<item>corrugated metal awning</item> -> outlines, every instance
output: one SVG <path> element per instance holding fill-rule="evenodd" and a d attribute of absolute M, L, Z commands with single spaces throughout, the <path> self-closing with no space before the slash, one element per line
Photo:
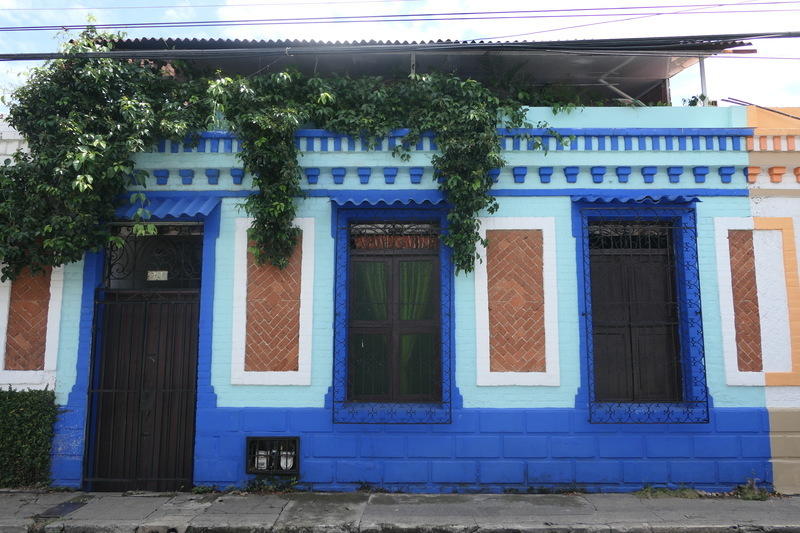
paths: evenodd
<path fill-rule="evenodd" d="M 220 202 L 220 197 L 199 195 L 187 197 L 148 197 L 148 203 L 143 206 L 139 202 L 117 209 L 117 217 L 124 219 L 133 219 L 138 209 L 144 207 L 150 212 L 150 220 L 206 217 Z"/>
<path fill-rule="evenodd" d="M 603 203 L 607 204 L 616 203 L 623 203 L 627 204 L 636 203 L 688 203 L 701 201 L 696 195 L 686 195 L 666 194 L 650 193 L 626 195 L 623 193 L 619 195 L 588 195 L 572 196 L 573 202 L 598 203 Z"/>

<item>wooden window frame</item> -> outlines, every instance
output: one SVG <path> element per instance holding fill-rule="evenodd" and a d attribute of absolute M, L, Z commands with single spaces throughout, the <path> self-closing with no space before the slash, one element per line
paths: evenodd
<path fill-rule="evenodd" d="M 350 271 L 348 293 L 352 295 L 353 271 L 354 265 L 360 262 L 379 262 L 388 265 L 389 285 L 387 308 L 388 315 L 386 320 L 378 321 L 354 320 L 352 307 L 354 303 L 354 298 L 348 298 L 350 307 L 348 329 L 348 339 L 352 333 L 389 333 L 389 389 L 385 395 L 355 395 L 352 390 L 352 376 L 348 371 L 348 402 L 391 402 L 403 403 L 414 402 L 441 402 L 441 379 L 439 369 L 441 362 L 441 353 L 440 280 L 439 249 L 435 249 L 386 249 L 366 250 L 350 249 L 349 254 L 349 267 Z M 436 347 L 436 360 L 434 380 L 437 385 L 436 389 L 431 395 L 401 395 L 400 390 L 400 336 L 405 333 L 433 333 Z M 425 320 L 401 320 L 399 316 L 400 284 L 399 280 L 400 264 L 404 261 L 421 260 L 430 260 L 433 264 L 433 293 L 437 295 L 433 318 Z"/>

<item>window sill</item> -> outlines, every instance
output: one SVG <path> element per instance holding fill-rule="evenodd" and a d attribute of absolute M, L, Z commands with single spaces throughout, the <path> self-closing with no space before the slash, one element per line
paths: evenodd
<path fill-rule="evenodd" d="M 368 402 L 334 402 L 333 418 L 335 423 L 375 423 L 398 424 L 443 424 L 451 422 L 451 411 L 449 402 L 428 403 L 390 403 Z"/>
<path fill-rule="evenodd" d="M 636 424 L 668 424 L 709 423 L 708 405 L 706 401 L 685 401 L 681 402 L 626 403 L 620 402 L 591 402 L 589 408 L 589 422 L 596 424 L 631 423 Z"/>

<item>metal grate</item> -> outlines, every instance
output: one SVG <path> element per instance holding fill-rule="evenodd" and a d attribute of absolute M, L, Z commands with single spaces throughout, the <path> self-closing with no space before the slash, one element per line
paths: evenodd
<path fill-rule="evenodd" d="M 251 474 L 280 475 L 299 475 L 299 437 L 246 437 L 246 473 Z"/>
<path fill-rule="evenodd" d="M 705 372 L 694 210 L 686 205 L 663 205 L 644 203 L 635 206 L 581 207 L 584 292 L 584 318 L 588 367 L 589 418 L 592 423 L 695 423 L 708 421 L 707 394 Z"/>
<path fill-rule="evenodd" d="M 130 225 L 117 225 L 112 228 L 112 233 L 117 239 L 117 244 L 110 244 L 107 250 L 104 277 L 104 288 L 111 289 L 143 290 L 150 289 L 162 290 L 167 289 L 197 289 L 200 285 L 202 261 L 203 226 L 199 224 L 174 224 L 166 225 L 156 224 L 157 235 L 137 236 Z"/>

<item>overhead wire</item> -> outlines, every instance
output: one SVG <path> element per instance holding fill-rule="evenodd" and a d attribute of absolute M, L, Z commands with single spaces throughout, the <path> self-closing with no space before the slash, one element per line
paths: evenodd
<path fill-rule="evenodd" d="M 223 7 L 227 8 L 283 6 L 360 4 L 406 2 L 418 2 L 422 0 L 351 0 L 307 1 L 261 2 L 202 4 L 142 5 L 107 6 L 78 6 L 56 7 L 22 7 L 4 8 L 3 11 L 54 11 L 79 10 L 84 11 L 105 10 L 158 9 L 181 8 L 197 9 Z M 608 11 L 632 9 L 656 9 L 698 7 L 721 7 L 731 5 L 738 5 L 742 2 L 715 2 L 717 3 L 698 4 L 614 6 L 587 8 L 577 8 L 528 10 L 532 12 L 569 12 L 592 11 Z M 749 5 L 774 5 L 799 3 L 792 0 L 762 0 Z"/>
<path fill-rule="evenodd" d="M 95 11 L 147 9 L 160 9 L 183 8 L 199 9 L 223 7 L 227 8 L 254 7 L 286 6 L 313 5 L 371 4 L 378 3 L 411 2 L 419 2 L 423 0 L 333 0 L 327 1 L 252 2 L 237 4 L 184 4 L 162 5 L 153 5 L 99 6 L 37 7 L 24 7 L 4 8 L 3 11 L 33 11 L 37 12 L 44 11 Z"/>
<path fill-rule="evenodd" d="M 574 29 L 636 20 L 663 15 L 660 13 L 652 13 L 644 15 L 606 21 L 601 21 L 577 25 L 535 31 L 515 34 L 487 37 L 480 37 L 475 39 L 481 40 L 504 39 L 504 38 L 519 37 L 561 31 L 569 29 Z M 676 15 L 690 13 L 694 13 L 701 10 L 717 7 L 722 4 L 711 6 L 704 6 L 697 4 L 686 4 L 688 5 L 676 6 L 673 7 L 690 8 L 692 9 L 683 9 L 671 14 Z M 736 2 L 730 5 L 757 5 L 751 0 L 744 0 Z"/>
<path fill-rule="evenodd" d="M 313 24 L 366 23 L 436 21 L 534 19 L 601 17 L 607 17 L 607 14 L 589 13 L 563 14 L 529 14 L 538 11 L 528 10 L 512 10 L 514 11 L 425 13 L 407 14 L 342 16 L 330 17 L 306 17 L 226 20 L 218 21 L 189 21 L 93 24 L 31 26 L 10 26 L 0 27 L 0 32 L 37 31 L 80 30 L 90 27 L 105 29 L 187 28 L 192 27 L 223 27 Z M 725 10 L 710 12 L 693 12 L 692 15 L 710 15 L 743 13 L 752 14 L 785 13 L 800 11 L 797 7 L 789 9 L 753 10 Z M 651 16 L 664 15 L 678 15 L 682 13 L 670 12 L 658 13 L 623 13 L 622 16 L 641 15 Z"/>

